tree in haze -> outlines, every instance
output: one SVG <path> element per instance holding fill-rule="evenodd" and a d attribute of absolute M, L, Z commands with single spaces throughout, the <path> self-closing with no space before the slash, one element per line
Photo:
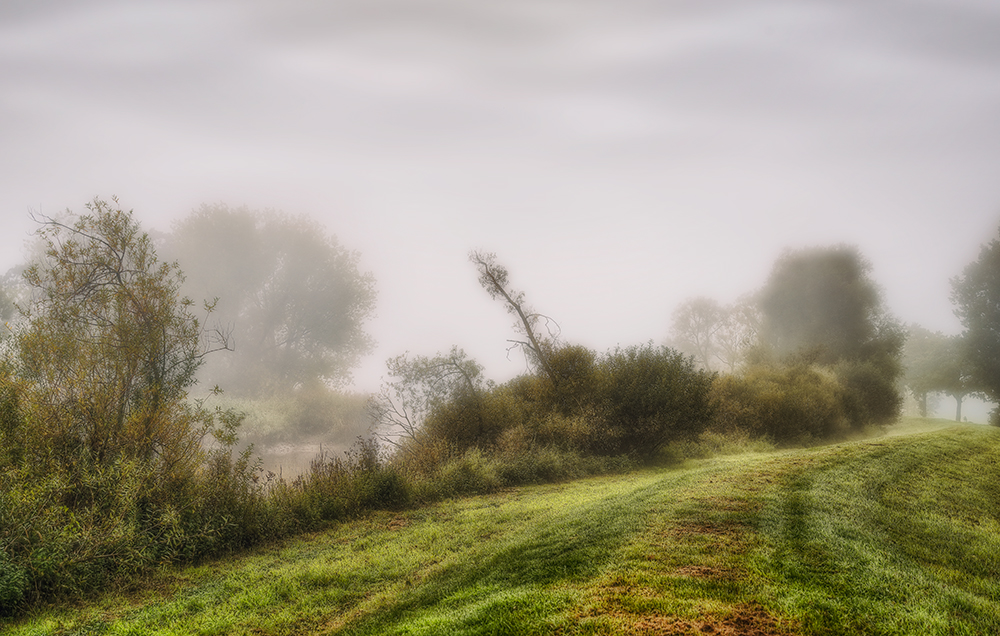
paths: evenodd
<path fill-rule="evenodd" d="M 457 411 L 466 436 L 475 439 L 482 424 L 482 394 L 493 385 L 483 378 L 483 367 L 456 346 L 447 354 L 439 354 L 432 357 L 404 354 L 387 361 L 387 371 L 393 379 L 384 383 L 379 392 L 371 397 L 366 406 L 372 425 L 372 430 L 380 439 L 406 452 L 414 452 L 428 437 L 455 437 L 438 430 L 426 430 L 427 418 L 436 414 L 440 423 L 442 410 Z"/>
<path fill-rule="evenodd" d="M 28 383 L 40 436 L 58 448 L 55 456 L 74 463 L 82 456 L 100 465 L 124 459 L 158 466 L 161 472 L 176 472 L 180 465 L 199 461 L 203 434 L 186 402 L 187 392 L 206 351 L 204 336 L 190 302 L 180 297 L 182 275 L 176 266 L 160 262 L 149 240 L 130 213 L 101 200 L 94 200 L 72 225 L 43 216 L 38 234 L 46 247 L 43 261 L 32 264 L 23 275 L 33 294 L 25 310 L 25 324 L 16 332 L 18 374 Z"/>
<path fill-rule="evenodd" d="M 981 248 L 978 259 L 966 266 L 962 274 L 952 279 L 951 299 L 955 306 L 955 312 L 965 328 L 963 335 L 965 343 L 965 357 L 969 366 L 968 370 L 972 386 L 993 401 L 1000 401 L 1000 240 L 995 238 Z M 998 410 L 991 417 L 991 422 L 998 423 Z"/>
<path fill-rule="evenodd" d="M 759 313 L 751 298 L 742 298 L 735 303 L 725 306 L 710 298 L 698 297 L 684 302 L 673 312 L 670 345 L 683 353 L 693 357 L 696 364 L 704 370 L 734 372 L 743 360 L 748 349 L 754 343 L 758 329 Z"/>
<path fill-rule="evenodd" d="M 373 314 L 376 296 L 373 276 L 358 269 L 359 254 L 345 249 L 316 222 L 307 218 L 217 205 L 204 206 L 176 225 L 168 241 L 169 251 L 189 276 L 184 289 L 192 298 L 217 299 L 214 314 L 220 325 L 230 331 L 234 352 L 211 361 L 205 371 L 212 382 L 241 394 L 283 391 L 317 382 L 338 384 L 346 381 L 362 355 L 370 351 L 373 344 L 363 325 Z"/>
<path fill-rule="evenodd" d="M 672 346 L 683 353 L 691 356 L 699 367 L 708 370 L 714 370 L 717 352 L 716 333 L 722 328 L 724 308 L 715 300 L 705 297 L 697 297 L 684 302 L 673 312 L 671 326 Z"/>
<path fill-rule="evenodd" d="M 946 336 L 939 332 L 932 332 L 918 325 L 914 324 L 909 326 L 904 350 L 903 361 L 905 371 L 904 382 L 917 401 L 920 415 L 927 417 L 927 400 L 928 394 L 937 392 L 947 394 L 956 400 L 956 421 L 961 421 L 963 399 L 972 392 L 971 379 L 966 370 L 968 364 L 965 357 L 966 349 L 962 336 Z"/>
<path fill-rule="evenodd" d="M 902 327 L 884 308 L 880 291 L 870 276 L 871 266 L 855 248 L 846 246 L 786 252 L 776 263 L 759 297 L 762 345 L 780 360 L 805 359 L 834 370 L 849 393 L 848 408 L 854 421 L 887 422 L 897 416 L 902 399 L 895 384 L 903 372 L 900 360 L 905 333 Z"/>
<path fill-rule="evenodd" d="M 519 347 L 524 351 L 529 363 L 535 366 L 557 387 L 560 383 L 559 375 L 552 366 L 550 359 L 555 347 L 554 337 L 551 332 L 544 334 L 540 330 L 543 322 L 547 330 L 554 322 L 549 317 L 536 312 L 527 305 L 523 291 L 516 291 L 510 288 L 507 269 L 497 262 L 496 254 L 477 251 L 472 251 L 468 257 L 479 273 L 479 283 L 494 300 L 501 299 L 508 313 L 516 316 L 515 329 L 524 339 L 511 339 L 512 346 Z"/>

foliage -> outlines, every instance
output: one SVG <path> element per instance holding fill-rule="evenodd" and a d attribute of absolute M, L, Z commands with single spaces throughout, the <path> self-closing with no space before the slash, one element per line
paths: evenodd
<path fill-rule="evenodd" d="M 906 333 L 902 327 L 883 307 L 880 291 L 869 275 L 871 266 L 854 247 L 837 247 L 789 252 L 777 261 L 767 282 L 760 294 L 763 350 L 757 353 L 757 363 L 772 363 L 772 358 L 793 366 L 804 362 L 834 369 L 845 391 L 845 404 L 850 411 L 848 417 L 856 427 L 888 423 L 897 417 L 903 400 L 896 385 L 902 374 L 901 355 Z"/>
<path fill-rule="evenodd" d="M 219 324 L 230 330 L 236 351 L 212 360 L 204 372 L 212 384 L 219 384 L 240 395 L 272 394 L 309 384 L 346 381 L 361 356 L 371 350 L 372 341 L 362 328 L 373 313 L 375 300 L 374 278 L 358 269 L 359 255 L 342 247 L 323 227 L 308 218 L 219 206 L 204 206 L 176 225 L 166 247 L 189 275 L 184 291 L 193 298 L 217 299 L 215 316 Z"/>
<path fill-rule="evenodd" d="M 411 450 L 414 445 L 419 446 L 428 435 L 450 442 L 452 437 L 476 438 L 483 423 L 480 401 L 487 385 L 482 376 L 482 366 L 468 357 L 462 349 L 454 346 L 448 354 L 439 354 L 434 357 L 401 355 L 387 361 L 387 368 L 392 380 L 383 384 L 378 394 L 372 396 L 367 406 L 372 423 L 372 430 L 384 441 L 404 450 Z M 460 421 L 449 430 L 450 425 L 456 418 Z M 433 418 L 435 423 L 427 424 L 428 418 Z"/>
<path fill-rule="evenodd" d="M 206 408 L 203 401 L 190 401 L 187 394 L 208 344 L 188 301 L 178 297 L 182 277 L 176 266 L 159 263 L 149 238 L 129 214 L 98 199 L 73 223 L 42 218 L 38 234 L 46 248 L 42 259 L 24 272 L 33 293 L 13 339 L 13 357 L 0 372 L 0 518 L 0 547 L 11 572 L 21 573 L 6 580 L 4 595 L 13 606 L 51 596 L 80 594 L 177 556 L 179 546 L 192 555 L 211 553 L 235 542 L 216 538 L 228 528 L 234 507 L 216 501 L 199 510 L 196 501 L 207 493 L 222 493 L 203 467 L 227 462 L 241 416 L 233 412 Z M 245 464 L 236 463 L 237 480 L 251 480 L 253 471 Z M 231 500 L 245 506 L 250 499 L 239 494 Z M 206 437 L 217 446 L 209 453 Z"/>
<path fill-rule="evenodd" d="M 871 267 L 855 248 L 841 246 L 829 248 L 786 252 L 775 264 L 768 280 L 760 295 L 760 305 L 763 316 L 762 336 L 780 358 L 806 350 L 815 350 L 819 364 L 831 364 L 845 358 L 857 357 L 862 347 L 876 336 L 875 321 L 883 314 L 879 291 L 869 277 Z"/>
<path fill-rule="evenodd" d="M 957 315 L 965 328 L 963 336 L 965 344 L 964 357 L 968 364 L 971 385 L 994 401 L 1000 401 L 1000 239 L 995 238 L 982 246 L 977 259 L 965 267 L 962 273 L 951 280 L 952 289 L 951 298 Z"/>
<path fill-rule="evenodd" d="M 220 402 L 243 413 L 245 417 L 240 429 L 240 446 L 251 443 L 261 452 L 266 448 L 288 443 L 333 445 L 344 448 L 349 447 L 357 437 L 367 435 L 370 424 L 366 407 L 369 398 L 368 394 L 346 392 L 320 385 L 308 385 L 279 396 L 262 396 L 256 399 L 223 396 Z"/>
<path fill-rule="evenodd" d="M 972 392 L 971 378 L 966 371 L 968 364 L 965 360 L 964 355 L 966 350 L 963 336 L 946 336 L 939 332 L 932 332 L 913 323 L 908 329 L 903 358 L 905 370 L 904 383 L 917 400 L 921 415 L 927 417 L 927 394 L 937 392 L 946 393 L 956 399 L 956 421 L 961 421 L 961 407 L 963 398 Z"/>
<path fill-rule="evenodd" d="M 710 397 L 714 415 L 712 430 L 724 434 L 747 434 L 753 437 L 763 437 L 780 444 L 805 444 L 820 439 L 827 439 L 845 434 L 850 426 L 844 403 L 844 390 L 833 373 L 814 366 L 799 364 L 791 366 L 759 366 L 750 368 L 743 374 L 717 377 L 713 385 Z"/>
<path fill-rule="evenodd" d="M 624 454 L 641 457 L 651 457 L 669 440 L 693 436 L 705 430 L 711 418 L 711 408 L 708 398 L 714 374 L 696 369 L 691 359 L 672 349 L 648 344 L 610 351 L 599 362 L 601 382 L 596 409 L 601 421 L 601 435 L 599 452 L 609 455 Z"/>
<path fill-rule="evenodd" d="M 309 471 L 290 484 L 282 482 L 276 486 L 274 497 L 304 529 L 323 528 L 330 522 L 346 519 L 372 509 L 395 509 L 406 506 L 412 498 L 410 486 L 402 473 L 394 466 L 387 462 L 384 453 L 373 439 L 359 439 L 353 448 L 342 457 L 321 454 L 312 463 Z"/>
<path fill-rule="evenodd" d="M 414 358 L 398 374 L 402 381 L 390 386 L 398 397 L 393 415 L 406 414 L 399 427 L 407 432 L 400 447 L 404 453 L 450 459 L 475 448 L 505 454 L 530 453 L 546 447 L 591 456 L 653 457 L 662 445 L 675 438 L 695 435 L 703 430 L 711 417 L 707 398 L 713 375 L 694 368 L 692 361 L 674 350 L 647 345 L 614 350 L 600 357 L 588 349 L 575 345 L 554 348 L 548 356 L 550 374 L 525 375 L 497 387 L 478 383 L 478 374 L 466 376 L 454 370 L 463 357 Z M 413 459 L 417 465 L 434 467 L 435 461 Z M 379 404 L 388 404 L 385 387 Z M 384 417 L 388 407 L 375 412 Z M 402 405 L 417 405 L 407 410 Z M 402 357 L 391 363 L 405 362 Z"/>
<path fill-rule="evenodd" d="M 35 294 L 26 310 L 27 324 L 17 337 L 19 372 L 30 386 L 32 404 L 47 444 L 58 449 L 63 461 L 72 462 L 83 456 L 100 464 L 133 459 L 156 464 L 163 473 L 188 470 L 199 458 L 202 431 L 189 411 L 186 398 L 204 354 L 201 329 L 188 300 L 178 298 L 182 276 L 176 266 L 159 263 L 148 236 L 142 232 L 130 214 L 96 199 L 73 226 L 45 218 L 38 234 L 47 247 L 44 262 L 32 264 L 24 273 Z"/>
<path fill-rule="evenodd" d="M 724 306 L 711 298 L 699 297 L 684 302 L 673 312 L 670 344 L 680 351 L 693 357 L 696 364 L 705 370 L 735 372 L 755 343 L 760 321 L 759 311 L 753 298 L 745 297 L 730 305 Z"/>

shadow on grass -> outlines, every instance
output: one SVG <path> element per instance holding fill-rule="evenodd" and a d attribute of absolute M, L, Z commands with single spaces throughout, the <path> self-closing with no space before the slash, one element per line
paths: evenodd
<path fill-rule="evenodd" d="M 887 440 L 837 454 L 806 470 L 789 474 L 764 516 L 762 527 L 772 548 L 762 569 L 775 576 L 780 605 L 791 615 L 800 617 L 807 633 L 903 634 L 1000 633 L 1000 586 L 994 577 L 1000 567 L 997 506 L 1000 478 L 1000 437 L 990 431 L 969 430 L 905 440 Z"/>
<path fill-rule="evenodd" d="M 412 591 L 346 625 L 339 634 L 532 634 L 546 631 L 544 618 L 556 614 L 573 601 L 573 594 L 559 584 L 580 580 L 596 573 L 612 559 L 619 548 L 642 528 L 649 507 L 647 503 L 657 495 L 655 484 L 623 495 L 614 495 L 554 513 L 544 520 L 515 532 L 498 551 L 495 546 L 482 546 L 461 563 L 444 569 Z"/>

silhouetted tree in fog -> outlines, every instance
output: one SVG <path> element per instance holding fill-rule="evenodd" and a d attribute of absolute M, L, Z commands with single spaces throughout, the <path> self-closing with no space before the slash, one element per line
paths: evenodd
<path fill-rule="evenodd" d="M 184 290 L 194 298 L 218 299 L 215 313 L 221 325 L 231 330 L 234 354 L 214 360 L 205 368 L 212 381 L 240 393 L 275 392 L 318 381 L 339 383 L 348 379 L 360 356 L 370 350 L 373 343 L 362 327 L 373 312 L 376 294 L 372 275 L 358 270 L 358 254 L 345 249 L 316 222 L 305 217 L 294 217 L 268 211 L 263 212 L 206 205 L 176 225 L 168 243 L 170 254 L 176 258 L 188 277 Z"/>
<path fill-rule="evenodd" d="M 955 305 L 955 312 L 965 328 L 965 357 L 968 362 L 972 385 L 994 401 L 1000 401 L 1000 240 L 994 238 L 991 242 L 983 246 L 977 259 L 966 267 L 961 275 L 952 279 L 952 301 Z M 991 423 L 1000 424 L 997 410 L 991 416 Z"/>
<path fill-rule="evenodd" d="M 559 376 L 552 367 L 550 360 L 555 344 L 551 334 L 541 334 L 540 325 L 545 322 L 547 328 L 555 322 L 550 318 L 532 310 L 526 303 L 524 292 L 513 290 L 509 285 L 507 268 L 497 262 L 496 254 L 477 251 L 472 251 L 468 257 L 478 271 L 480 284 L 494 300 L 502 300 L 507 311 L 516 317 L 515 330 L 522 334 L 525 340 L 515 339 L 510 340 L 513 346 L 523 348 L 530 363 L 534 365 L 557 387 L 560 382 Z"/>
<path fill-rule="evenodd" d="M 905 369 L 904 381 L 907 387 L 916 398 L 921 416 L 927 416 L 927 394 L 937 392 L 944 393 L 956 399 L 956 422 L 961 420 L 962 403 L 965 396 L 972 392 L 971 379 L 967 371 L 964 339 L 960 336 L 946 336 L 939 332 L 932 332 L 916 324 L 909 326 L 903 357 Z"/>
<path fill-rule="evenodd" d="M 748 349 L 755 343 L 759 322 L 759 311 L 752 299 L 745 297 L 730 305 L 723 306 L 713 299 L 701 297 L 685 301 L 673 312 L 670 345 L 693 358 L 696 364 L 705 370 L 734 372 L 743 360 Z"/>
<path fill-rule="evenodd" d="M 903 328 L 884 308 L 879 289 L 870 277 L 870 265 L 855 248 L 846 246 L 786 252 L 777 262 L 759 297 L 762 319 L 761 338 L 765 348 L 781 360 L 803 359 L 832 368 L 849 392 L 848 408 L 852 420 L 878 423 L 891 421 L 897 414 L 902 400 L 895 383 L 902 373 L 900 358 L 905 335 Z"/>

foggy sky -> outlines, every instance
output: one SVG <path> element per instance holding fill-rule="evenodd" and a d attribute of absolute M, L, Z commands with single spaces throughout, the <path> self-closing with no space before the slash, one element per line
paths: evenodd
<path fill-rule="evenodd" d="M 957 334 L 947 283 L 995 236 L 1000 217 L 1000 5 L 994 0 L 779 1 L 511 0 L 367 0 L 264 2 L 7 0 L 0 9 L 0 272 L 22 260 L 21 246 L 33 227 L 27 212 L 81 211 L 88 199 L 117 195 L 147 228 L 164 230 L 205 202 L 318 216 L 377 278 L 379 316 L 368 328 L 380 346 L 355 373 L 359 390 L 377 388 L 385 359 L 405 350 L 429 355 L 458 343 L 500 380 L 522 371 L 524 361 L 504 352 L 512 321 L 479 287 L 466 255 L 473 248 L 495 250 L 533 306 L 560 321 L 565 339 L 598 348 L 664 340 L 675 305 L 698 293 L 726 303 L 761 286 L 782 248 L 855 243 L 869 259 L 892 312 L 901 320 Z"/>

